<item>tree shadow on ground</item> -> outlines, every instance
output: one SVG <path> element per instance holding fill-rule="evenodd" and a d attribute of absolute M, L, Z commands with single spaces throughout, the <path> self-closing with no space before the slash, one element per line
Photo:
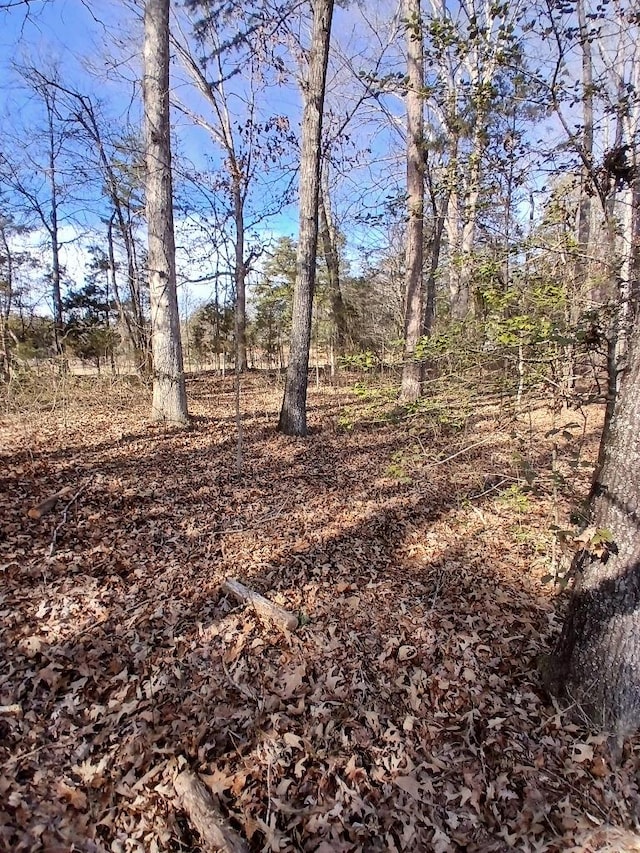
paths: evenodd
<path fill-rule="evenodd" d="M 524 839 L 560 851 L 586 811 L 610 822 L 628 823 L 623 787 L 637 784 L 615 775 L 606 786 L 594 784 L 598 744 L 588 765 L 571 757 L 588 735 L 563 729 L 564 719 L 540 696 L 535 661 L 555 624 L 555 605 L 531 569 L 543 534 L 494 493 L 478 494 L 485 470 L 510 466 L 513 447 L 502 435 L 446 465 L 427 469 L 422 458 L 408 460 L 406 475 L 388 471 L 395 452 L 406 455 L 413 438 L 386 426 L 375 432 L 318 433 L 301 442 L 256 430 L 246 435 L 244 474 L 233 475 L 235 440 L 205 429 L 121 448 L 112 442 L 84 459 L 61 456 L 51 482 L 92 478 L 91 484 L 67 514 L 53 558 L 46 558 L 60 514 L 33 525 L 15 507 L 10 521 L 21 534 L 4 574 L 12 601 L 5 605 L 5 662 L 0 681 L 2 704 L 20 706 L 21 714 L 7 724 L 5 751 L 12 772 L 3 807 L 4 838 L 16 850 L 52 849 L 54 843 L 98 850 L 119 844 L 193 845 L 171 804 L 171 780 L 178 756 L 207 776 L 225 814 L 251 839 L 252 849 L 332 850 L 513 849 Z M 300 615 L 299 631 L 284 635 L 220 593 L 220 582 L 232 575 Z M 444 436 L 433 452 L 444 458 L 460 436 Z M 542 447 L 531 464 L 542 467 L 549 451 Z"/>

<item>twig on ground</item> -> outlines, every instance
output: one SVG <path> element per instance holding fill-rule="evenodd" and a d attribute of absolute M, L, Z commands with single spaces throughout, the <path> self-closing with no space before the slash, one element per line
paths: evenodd
<path fill-rule="evenodd" d="M 55 554 L 58 535 L 66 523 L 68 516 L 68 512 L 71 507 L 78 499 L 83 492 L 87 489 L 91 482 L 91 480 L 87 480 L 76 492 L 67 503 L 64 508 L 62 514 L 62 518 L 54 530 L 48 556 L 51 557 Z"/>
<path fill-rule="evenodd" d="M 451 461 L 461 455 L 479 447 L 495 441 L 495 436 L 493 435 L 488 438 L 482 440 L 466 447 L 449 456 L 430 463 L 430 467 L 435 467 Z"/>

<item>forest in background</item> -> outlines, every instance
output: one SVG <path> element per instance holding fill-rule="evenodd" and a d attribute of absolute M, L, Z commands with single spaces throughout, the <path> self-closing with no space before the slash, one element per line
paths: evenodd
<path fill-rule="evenodd" d="M 562 347 L 561 372 L 571 377 L 574 349 L 606 352 L 607 342 L 624 325 L 618 293 L 629 288 L 638 225 L 632 216 L 638 116 L 637 19 L 628 3 L 461 4 L 452 11 L 434 2 L 422 10 L 423 82 L 419 93 L 424 116 L 420 145 L 425 194 L 421 203 L 424 294 L 420 348 L 458 350 L 460 341 L 511 360 L 514 374 Z M 25 17 L 25 33 L 7 79 L 0 179 L 2 198 L 2 370 L 54 356 L 64 345 L 70 356 L 102 369 L 147 369 L 150 334 L 146 251 L 144 156 L 138 62 L 124 62 L 125 54 L 139 53 L 142 4 L 118 3 L 120 18 L 99 55 L 75 56 L 52 43 L 48 62 L 37 61 L 27 39 L 29 16 L 37 26 L 40 4 L 13 7 L 0 14 Z M 257 5 L 247 20 L 232 5 L 175 3 L 171 30 L 174 200 L 182 330 L 189 367 L 233 365 L 237 293 L 247 291 L 249 311 L 241 317 L 241 366 L 280 367 L 287 364 L 296 245 L 296 188 L 303 86 L 310 35 L 309 8 Z M 322 144 L 320 239 L 312 341 L 315 361 L 324 365 L 402 361 L 405 344 L 406 131 L 403 106 L 407 90 L 406 12 L 391 2 L 337 7 L 328 68 Z"/>
<path fill-rule="evenodd" d="M 637 850 L 637 731 L 640 725 L 640 543 L 636 508 L 640 499 L 640 170 L 638 166 L 640 17 L 628 2 L 440 3 L 231 2 L 140 0 L 83 4 L 0 0 L 15 37 L 0 134 L 0 351 L 3 482 L 0 719 L 6 774 L 0 778 L 0 842 L 12 850 Z M 30 43 L 36 32 L 57 32 L 52 9 L 73 9 L 93 22 L 87 30 L 67 16 L 65 38 Z"/>

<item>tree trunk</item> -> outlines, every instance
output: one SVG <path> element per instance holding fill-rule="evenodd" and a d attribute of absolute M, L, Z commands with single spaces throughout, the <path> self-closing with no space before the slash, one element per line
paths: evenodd
<path fill-rule="evenodd" d="M 341 290 L 340 273 L 340 262 L 337 244 L 336 234 L 331 215 L 328 181 L 323 174 L 321 181 L 319 200 L 319 227 L 328 279 L 332 318 L 335 331 L 335 351 L 338 356 L 344 356 L 347 333 L 344 303 Z"/>
<path fill-rule="evenodd" d="M 467 186 L 463 202 L 459 197 L 454 208 L 459 217 L 455 227 L 457 252 L 450 262 L 452 274 L 451 283 L 451 317 L 456 320 L 463 320 L 475 311 L 471 290 L 471 282 L 473 267 L 473 260 L 472 256 L 475 244 L 476 227 L 480 194 L 481 170 L 482 159 L 486 145 L 485 139 L 487 118 L 486 111 L 479 109 L 475 122 L 473 137 L 473 148 L 469 158 Z"/>
<path fill-rule="evenodd" d="M 120 321 L 124 330 L 125 329 L 137 363 L 141 354 L 138 347 L 138 339 L 134 329 L 132 320 L 125 308 L 120 295 L 116 265 L 113 234 L 113 224 L 116 214 L 115 210 L 108 222 L 107 229 L 107 241 L 110 282 Z"/>
<path fill-rule="evenodd" d="M 187 424 L 188 416 L 177 298 L 174 228 L 173 224 L 169 100 L 169 0 L 146 0 L 144 24 L 144 82 L 143 87 L 145 119 L 146 163 L 146 192 L 148 239 L 148 249 L 153 365 L 153 391 L 152 418 L 175 424 Z"/>
<path fill-rule="evenodd" d="M 235 243 L 235 281 L 236 297 L 235 314 L 237 372 L 243 372 L 247 368 L 246 345 L 246 267 L 244 254 L 245 248 L 244 202 L 242 197 L 241 176 L 234 176 L 234 185 L 233 189 L 234 201 Z"/>
<path fill-rule="evenodd" d="M 300 220 L 293 304 L 291 340 L 284 396 L 278 426 L 278 430 L 288 435 L 303 436 L 307 434 L 306 402 L 313 298 L 315 281 L 318 234 L 318 203 L 320 179 L 322 120 L 333 8 L 333 0 L 316 0 L 313 6 L 314 16 L 308 76 L 304 90 L 305 98 L 302 127 L 299 200 Z"/>
<path fill-rule="evenodd" d="M 11 359 L 9 325 L 13 296 L 13 256 L 4 225 L 0 220 L 0 244 L 5 260 L 5 273 L 2 291 L 0 291 L 0 381 L 9 381 L 11 374 Z"/>
<path fill-rule="evenodd" d="M 50 188 L 50 201 L 51 205 L 49 231 L 51 241 L 52 261 L 51 279 L 54 323 L 54 337 L 56 353 L 61 359 L 61 369 L 65 370 L 64 353 L 64 329 L 61 290 L 60 246 L 59 241 L 58 212 L 58 189 L 56 179 L 56 144 L 54 124 L 54 108 L 49 91 L 45 90 L 45 102 L 47 110 L 48 128 L 47 126 L 49 168 L 48 173 Z"/>
<path fill-rule="evenodd" d="M 430 254 L 429 269 L 425 290 L 425 299 L 422 335 L 427 336 L 431 335 L 436 317 L 436 285 L 446 218 L 449 201 L 449 194 L 447 193 L 439 206 L 430 182 L 431 192 L 431 201 L 433 220 L 433 231 L 430 242 L 429 250 Z"/>
<path fill-rule="evenodd" d="M 619 736 L 631 734 L 640 727 L 640 538 L 639 534 L 640 474 L 640 365 L 639 327 L 636 321 L 635 334 L 630 352 L 629 367 L 622 379 L 600 469 L 596 470 L 591 502 L 590 526 L 582 538 L 591 537 L 576 559 L 578 576 L 563 630 L 550 661 L 547 677 L 552 691 L 570 700 L 581 714 L 599 727 Z M 593 541 L 596 531 L 605 531 L 612 541 L 599 548 Z"/>
<path fill-rule="evenodd" d="M 407 44 L 408 84 L 406 99 L 407 125 L 407 178 L 408 218 L 406 228 L 405 267 L 405 300 L 403 369 L 399 399 L 405 402 L 414 402 L 420 397 L 423 377 L 423 364 L 417 360 L 415 351 L 423 331 L 423 243 L 424 221 L 424 112 L 422 91 L 424 84 L 422 30 L 420 0 L 404 0 L 404 17 L 406 21 Z"/>

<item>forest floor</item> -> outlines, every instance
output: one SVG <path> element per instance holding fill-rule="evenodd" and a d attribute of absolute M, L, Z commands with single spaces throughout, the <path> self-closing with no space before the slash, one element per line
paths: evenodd
<path fill-rule="evenodd" d="M 517 414 L 511 401 L 456 383 L 407 412 L 398 412 L 391 387 L 371 381 L 309 389 L 310 437 L 296 440 L 275 433 L 282 387 L 253 374 L 242 381 L 242 471 L 237 470 L 233 380 L 199 375 L 188 380 L 193 429 L 175 432 L 148 423 L 149 393 L 127 380 L 71 379 L 46 392 L 27 388 L 7 402 L 0 418 L 0 851 L 198 851 L 198 835 L 177 802 L 173 778 L 185 766 L 202 775 L 222 815 L 254 851 L 545 851 L 638 850 L 640 740 L 627 741 L 614 763 L 604 736 L 593 735 L 544 696 L 537 667 L 561 622 L 567 594 L 544 578 L 563 557 L 552 526 L 568 527 L 570 511 L 586 492 L 599 436 L 602 408 L 554 412 L 543 398 L 527 398 Z M 234 577 L 300 617 L 296 631 L 281 631 L 222 592 L 220 584 Z M 40 520 L 27 514 L 37 503 L 65 486 L 68 492 Z"/>

